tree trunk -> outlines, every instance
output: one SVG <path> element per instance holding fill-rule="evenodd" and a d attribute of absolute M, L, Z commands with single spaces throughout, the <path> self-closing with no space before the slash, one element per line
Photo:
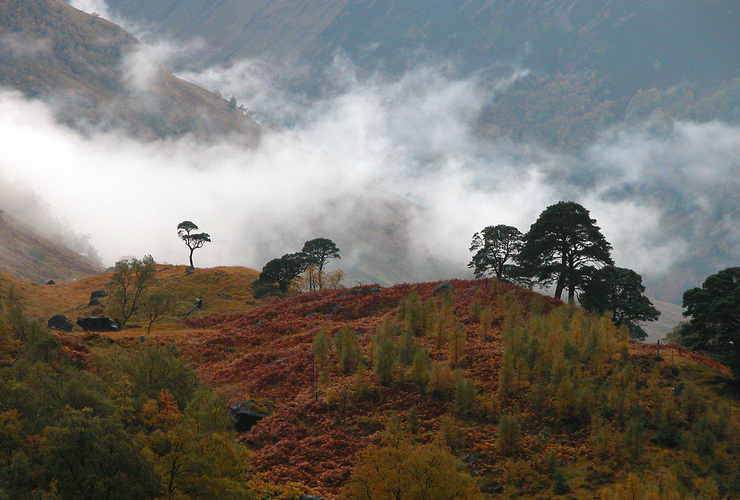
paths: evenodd
<path fill-rule="evenodd" d="M 560 299 L 561 299 L 563 291 L 565 287 L 565 278 L 563 274 L 561 274 L 558 279 L 555 292 L 555 298 Z"/>

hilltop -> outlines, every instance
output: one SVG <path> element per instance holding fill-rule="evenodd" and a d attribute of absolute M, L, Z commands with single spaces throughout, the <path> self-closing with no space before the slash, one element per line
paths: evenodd
<path fill-rule="evenodd" d="M 231 135 L 239 135 L 246 144 L 255 144 L 261 133 L 261 127 L 230 106 L 226 100 L 176 77 L 159 63 L 140 51 L 141 47 L 134 37 L 119 27 L 95 15 L 87 14 L 71 7 L 62 0 L 3 0 L 0 4 L 0 87 L 17 90 L 27 97 L 42 100 L 50 104 L 59 120 L 86 132 L 123 130 L 137 137 L 149 140 L 193 134 L 197 137 L 209 139 Z"/>
<path fill-rule="evenodd" d="M 202 310 L 191 311 L 190 319 L 205 315 L 223 314 L 241 311 L 258 303 L 253 297 L 250 285 L 258 276 L 257 272 L 247 268 L 231 267 L 220 267 L 187 271 L 187 266 L 157 264 L 155 276 L 156 286 L 173 297 L 173 308 L 154 325 L 153 331 L 156 336 L 185 335 L 192 333 L 183 323 L 191 309 L 196 298 L 200 298 L 204 304 Z M 15 288 L 27 314 L 44 322 L 53 315 L 62 314 L 74 321 L 81 316 L 106 316 L 106 306 L 110 298 L 106 296 L 98 299 L 98 303 L 91 304 L 91 292 L 110 290 L 113 270 L 51 285 L 31 283 L 27 281 L 4 276 L 0 280 L 0 290 L 7 294 L 11 285 Z M 147 329 L 134 323 L 128 329 L 121 332 L 120 337 L 137 336 Z M 75 332 L 80 332 L 79 327 L 75 326 Z"/>

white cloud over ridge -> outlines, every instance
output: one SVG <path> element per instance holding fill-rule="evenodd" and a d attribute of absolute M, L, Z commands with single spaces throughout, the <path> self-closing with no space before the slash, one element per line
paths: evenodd
<path fill-rule="evenodd" d="M 386 251 L 390 264 L 406 268 L 388 271 L 387 281 L 402 280 L 405 272 L 420 280 L 470 276 L 468 247 L 473 233 L 488 225 L 507 223 L 525 231 L 545 207 L 560 200 L 574 200 L 588 208 L 613 246 L 617 265 L 633 268 L 654 283 L 680 263 L 706 252 L 714 233 L 728 256 L 738 254 L 736 201 L 740 129 L 719 123 L 656 125 L 610 130 L 579 157 L 551 152 L 535 145 L 483 141 L 475 132 L 475 119 L 482 107 L 525 72 L 513 72 L 510 78 L 491 82 L 476 75 L 460 78 L 443 66 L 416 67 L 394 81 L 376 77 L 360 81 L 345 58 L 334 67 L 335 88 L 326 98 L 314 99 L 292 93 L 277 71 L 253 60 L 184 75 L 186 79 L 236 98 L 259 116 L 280 125 L 280 131 L 267 134 L 255 150 L 231 142 L 199 143 L 191 138 L 141 143 L 122 134 L 104 133 L 83 136 L 56 123 L 45 104 L 25 100 L 13 92 L 0 93 L 0 177 L 38 194 L 52 213 L 89 239 L 108 266 L 122 256 L 152 254 L 159 262 L 184 263 L 188 254 L 175 229 L 180 220 L 192 220 L 214 240 L 195 253 L 196 266 L 243 265 L 258 269 L 270 258 L 298 250 L 306 239 L 322 236 L 334 239 L 343 251 L 342 265 L 377 271 L 382 261 L 363 266 Z M 143 56 L 168 53 L 147 45 Z"/>

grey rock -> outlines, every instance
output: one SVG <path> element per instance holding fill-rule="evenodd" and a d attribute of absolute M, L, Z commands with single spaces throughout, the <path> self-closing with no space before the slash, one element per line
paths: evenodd
<path fill-rule="evenodd" d="M 235 421 L 235 428 L 237 432 L 246 432 L 248 431 L 268 415 L 256 409 L 253 401 L 247 401 L 235 402 L 229 404 L 228 410 L 229 414 Z"/>
<path fill-rule="evenodd" d="M 454 288 L 449 282 L 445 282 L 435 287 L 433 293 L 436 296 L 444 294 L 446 294 L 454 292 Z"/>
<path fill-rule="evenodd" d="M 78 318 L 77 323 L 85 332 L 97 332 L 120 331 L 119 325 L 111 319 L 106 317 L 85 317 L 83 318 Z"/>
<path fill-rule="evenodd" d="M 47 323 L 47 327 L 53 330 L 57 330 L 67 332 L 71 332 L 73 328 L 73 323 L 65 316 L 60 314 L 54 316 L 49 319 Z"/>

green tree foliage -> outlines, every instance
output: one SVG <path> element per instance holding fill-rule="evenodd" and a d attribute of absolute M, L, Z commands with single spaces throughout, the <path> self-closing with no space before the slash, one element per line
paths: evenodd
<path fill-rule="evenodd" d="M 190 399 L 198 385 L 196 374 L 192 366 L 180 357 L 172 345 L 161 346 L 147 345 L 135 352 L 125 351 L 118 352 L 115 356 L 101 360 L 101 371 L 108 382 L 112 383 L 123 378 L 129 381 L 135 390 L 131 395 L 136 398 L 135 406 L 139 406 L 147 399 L 156 399 L 163 389 L 172 394 L 180 406 L 184 407 Z"/>
<path fill-rule="evenodd" d="M 611 246 L 606 240 L 585 208 L 578 203 L 561 201 L 546 208 L 524 236 L 524 243 L 517 257 L 518 262 L 525 274 L 534 278 L 536 282 L 542 285 L 555 284 L 555 297 L 560 299 L 564 290 L 568 290 L 568 302 L 574 302 L 576 291 L 582 288 L 587 280 L 599 266 L 614 264 L 610 256 Z"/>
<path fill-rule="evenodd" d="M 330 348 L 331 346 L 329 337 L 325 329 L 321 328 L 314 339 L 313 345 L 314 363 L 314 394 L 317 399 L 318 397 L 317 383 L 326 384 L 329 382 L 329 372 L 330 368 L 329 363 Z"/>
<path fill-rule="evenodd" d="M 194 268 L 193 259 L 193 254 L 195 250 L 202 247 L 207 242 L 212 242 L 209 233 L 195 233 L 199 229 L 197 225 L 190 221 L 185 220 L 177 225 L 177 234 L 186 244 L 189 249 L 189 264 L 191 268 Z"/>
<path fill-rule="evenodd" d="M 255 293 L 258 297 L 270 294 L 276 294 L 285 295 L 292 281 L 305 271 L 311 263 L 309 256 L 301 251 L 296 253 L 286 254 L 279 258 L 273 259 L 266 263 L 261 272 L 258 278 L 254 283 Z"/>
<path fill-rule="evenodd" d="M 456 379 L 455 375 L 448 363 L 438 362 L 433 362 L 429 369 L 429 378 L 426 389 L 427 393 L 431 396 L 438 399 L 447 399 L 453 392 L 455 387 Z"/>
<path fill-rule="evenodd" d="M 361 355 L 361 351 L 359 341 L 356 332 L 352 329 L 348 327 L 344 327 L 339 329 L 335 335 L 334 341 L 335 347 L 335 352 L 338 366 L 343 373 L 348 374 L 354 372 L 359 366 Z"/>
<path fill-rule="evenodd" d="M 110 499 L 149 499 L 161 490 L 157 477 L 149 462 L 115 419 L 98 417 L 89 409 L 76 410 L 68 408 L 61 419 L 53 426 L 46 427 L 43 431 L 40 447 L 41 459 L 44 465 L 44 474 L 55 481 L 61 498 Z"/>
<path fill-rule="evenodd" d="M 518 253 L 522 245 L 522 233 L 515 227 L 503 225 L 485 227 L 481 232 L 475 233 L 469 250 L 475 253 L 467 267 L 472 268 L 476 278 L 481 278 L 487 276 L 493 276 L 500 281 L 511 281 L 515 274 L 513 270 L 514 266 L 510 263 Z"/>
<path fill-rule="evenodd" d="M 612 312 L 612 318 L 616 326 L 626 326 L 632 338 L 643 340 L 648 336 L 638 322 L 658 320 L 660 313 L 644 294 L 645 288 L 642 284 L 642 277 L 633 270 L 612 266 L 607 266 L 594 272 L 590 279 L 586 281 L 583 287 L 583 291 L 579 296 L 579 301 L 586 310 L 602 314 L 608 311 Z"/>
<path fill-rule="evenodd" d="M 112 309 L 112 314 L 117 320 L 119 325 L 122 329 L 130 318 L 136 314 L 141 306 L 144 292 L 155 283 L 155 262 L 151 256 L 147 255 L 141 260 L 135 258 L 127 259 L 116 263 L 110 285 L 111 291 L 108 307 Z"/>
<path fill-rule="evenodd" d="M 376 352 L 375 357 L 375 372 L 379 383 L 384 386 L 390 385 L 393 380 L 393 376 L 397 358 L 396 346 L 394 344 L 393 339 L 386 335 L 378 335 L 374 340 L 374 347 Z"/>
<path fill-rule="evenodd" d="M 686 291 L 683 296 L 684 315 L 691 319 L 678 330 L 679 341 L 682 345 L 711 353 L 724 361 L 732 368 L 736 376 L 740 375 L 740 267 L 730 267 L 708 277 L 701 286 Z"/>
<path fill-rule="evenodd" d="M 465 418 L 469 418 L 475 415 L 477 410 L 476 405 L 477 388 L 473 382 L 459 375 L 455 383 L 455 389 L 453 407 L 456 415 Z"/>
<path fill-rule="evenodd" d="M 503 455 L 512 455 L 521 451 L 523 445 L 523 441 L 520 421 L 516 415 L 508 414 L 501 417 L 498 427 L 498 432 L 496 442 L 497 447 Z"/>
<path fill-rule="evenodd" d="M 248 452 L 236 444 L 224 402 L 217 400 L 207 388 L 197 389 L 197 380 L 191 366 L 180 359 L 172 348 L 152 346 L 121 350 L 88 358 L 89 370 L 70 356 L 68 350 L 42 330 L 27 336 L 15 357 L 0 368 L 0 498 L 18 500 L 31 498 L 67 500 L 86 499 L 96 500 L 176 498 L 180 500 L 222 498 L 235 500 L 253 498 L 249 489 Z"/>
<path fill-rule="evenodd" d="M 467 336 L 465 328 L 463 324 L 456 321 L 453 325 L 450 333 L 449 352 L 448 360 L 451 367 L 455 367 L 458 365 L 465 355 L 465 351 L 467 346 Z"/>
<path fill-rule="evenodd" d="M 216 498 L 231 500 L 250 500 L 252 496 L 244 481 L 248 474 L 248 451 L 235 445 L 223 406 L 207 394 L 201 393 L 190 402 L 183 414 L 166 392 L 162 392 L 158 401 L 149 407 L 149 421 L 153 428 L 152 432 L 139 438 L 144 444 L 144 452 L 162 479 L 165 494 L 169 497 L 205 500 Z"/>
<path fill-rule="evenodd" d="M 340 250 L 332 240 L 325 238 L 316 238 L 305 242 L 301 252 L 306 254 L 317 267 L 317 283 L 319 289 L 323 288 L 323 270 L 329 259 L 336 258 L 341 259 L 339 254 Z"/>
<path fill-rule="evenodd" d="M 430 362 L 431 364 L 429 353 L 425 348 L 419 348 L 414 355 L 410 370 L 410 379 L 419 387 L 422 392 L 426 391 L 426 388 L 429 381 Z"/>
<path fill-rule="evenodd" d="M 481 494 L 476 487 L 473 479 L 464 469 L 463 463 L 451 453 L 450 449 L 438 443 L 420 444 L 411 442 L 405 435 L 382 446 L 371 445 L 359 454 L 351 476 L 344 490 L 344 498 L 355 500 L 384 500 L 388 499 L 401 500 L 469 500 L 481 498 Z"/>
<path fill-rule="evenodd" d="M 428 331 L 433 320 L 433 316 L 436 308 L 435 303 L 431 300 L 422 302 L 415 290 L 403 298 L 399 304 L 397 317 L 399 321 L 403 322 L 405 328 L 413 336 L 418 336 L 422 335 Z"/>

